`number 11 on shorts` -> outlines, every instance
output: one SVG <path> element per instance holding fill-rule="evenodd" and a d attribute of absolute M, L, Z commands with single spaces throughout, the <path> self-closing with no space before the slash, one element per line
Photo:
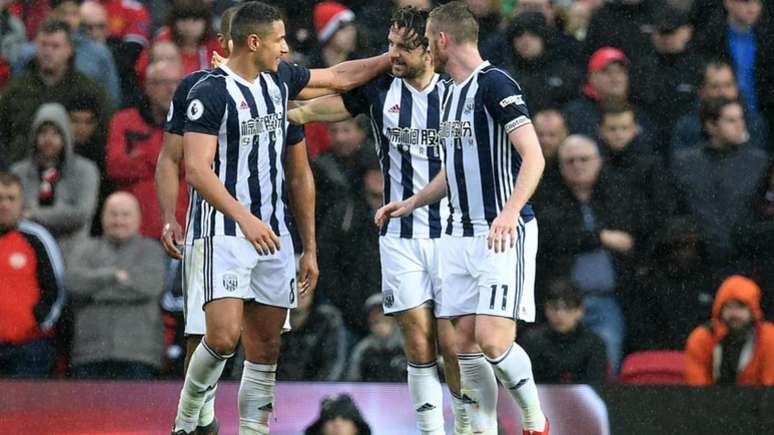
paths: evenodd
<path fill-rule="evenodd" d="M 498 288 L 498 285 L 494 284 L 490 286 L 491 290 L 490 304 L 489 308 L 494 311 L 495 305 Z M 502 301 L 501 310 L 506 310 L 507 305 L 508 285 L 502 284 L 504 285 L 499 286 L 502 290 Z"/>

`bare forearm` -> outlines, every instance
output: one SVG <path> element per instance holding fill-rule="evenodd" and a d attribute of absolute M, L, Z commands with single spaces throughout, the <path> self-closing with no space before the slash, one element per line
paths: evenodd
<path fill-rule="evenodd" d="M 345 92 L 361 86 L 383 73 L 387 71 L 390 66 L 389 55 L 387 53 L 380 55 L 364 59 L 342 62 L 330 68 L 336 78 L 333 88 L 338 92 Z"/>
<path fill-rule="evenodd" d="M 310 122 L 337 122 L 352 118 L 352 116 L 346 108 L 340 95 L 332 95 L 319 98 L 302 103 L 296 108 L 287 113 L 290 121 L 296 124 L 304 124 Z"/>
<path fill-rule="evenodd" d="M 412 205 L 414 209 L 438 202 L 447 195 L 446 174 L 442 169 L 430 183 L 412 197 Z"/>
<path fill-rule="evenodd" d="M 228 191 L 220 180 L 215 174 L 210 167 L 199 167 L 192 165 L 186 165 L 186 180 L 207 203 L 233 220 L 238 221 L 250 212 L 234 198 Z"/>
<path fill-rule="evenodd" d="M 543 156 L 538 149 L 538 152 L 531 151 L 522 155 L 522 161 L 514 188 L 513 192 L 504 207 L 516 213 L 519 213 L 535 191 L 541 178 L 545 164 Z"/>
<path fill-rule="evenodd" d="M 313 176 L 311 170 L 307 165 L 306 169 L 294 175 L 290 184 L 290 199 L 292 211 L 296 221 L 304 252 L 315 253 L 317 248 L 316 243 L 315 214 L 315 185 Z"/>
<path fill-rule="evenodd" d="M 174 219 L 177 200 L 179 193 L 179 166 L 164 154 L 163 150 L 159 156 L 155 174 L 155 180 L 156 192 L 160 207 L 162 219 L 166 221 Z"/>

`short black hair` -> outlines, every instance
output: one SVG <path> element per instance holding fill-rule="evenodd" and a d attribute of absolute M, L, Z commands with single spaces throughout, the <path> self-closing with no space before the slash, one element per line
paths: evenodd
<path fill-rule="evenodd" d="M 707 82 L 707 76 L 710 69 L 718 70 L 721 69 L 726 69 L 726 68 L 730 70 L 736 82 L 736 74 L 733 68 L 730 63 L 721 59 L 715 58 L 713 59 L 709 59 L 704 62 L 702 66 L 701 73 L 699 79 L 699 88 L 703 88 Z"/>
<path fill-rule="evenodd" d="M 624 113 L 630 113 L 634 114 L 634 107 L 627 102 L 607 102 L 602 105 L 602 113 L 600 119 L 600 125 L 603 124 L 607 116 L 613 116 L 620 115 Z"/>
<path fill-rule="evenodd" d="M 425 11 L 412 6 L 405 6 L 396 10 L 392 16 L 390 22 L 390 28 L 404 29 L 409 33 L 413 33 L 415 44 L 410 48 L 422 47 L 427 48 L 429 44 L 425 32 L 427 20 L 429 13 Z"/>
<path fill-rule="evenodd" d="M 82 94 L 75 95 L 65 100 L 63 104 L 68 112 L 80 111 L 93 112 L 98 118 L 100 112 L 99 108 L 100 104 L 98 96 L 93 93 L 88 93 Z"/>
<path fill-rule="evenodd" d="M 20 177 L 12 172 L 0 171 L 0 185 L 5 186 L 11 186 L 15 185 L 19 186 L 20 190 L 22 190 L 22 183 Z"/>
<path fill-rule="evenodd" d="M 547 304 L 562 302 L 567 308 L 579 308 L 583 306 L 583 292 L 568 279 L 558 279 L 550 284 L 548 290 L 545 302 Z"/>
<path fill-rule="evenodd" d="M 701 101 L 699 111 L 699 116 L 703 130 L 706 122 L 716 122 L 720 117 L 722 112 L 725 107 L 734 104 L 741 104 L 739 100 L 722 97 L 717 97 L 715 98 L 711 98 Z"/>
<path fill-rule="evenodd" d="M 72 44 L 71 36 L 72 36 L 71 30 L 69 25 L 66 21 L 57 19 L 48 19 L 39 26 L 38 30 L 38 34 L 52 34 L 60 32 L 64 32 L 67 36 L 67 40 Z"/>
<path fill-rule="evenodd" d="M 458 43 L 472 43 L 476 44 L 478 42 L 479 26 L 478 22 L 475 16 L 464 2 L 460 1 L 453 1 L 444 5 L 437 7 L 430 12 L 429 17 L 433 25 L 433 29 L 438 32 L 443 32 L 449 35 Z"/>
<path fill-rule="evenodd" d="M 234 15 L 231 21 L 231 35 L 234 45 L 244 45 L 249 34 L 257 34 L 262 37 L 267 34 L 267 28 L 273 23 L 282 19 L 280 12 L 276 7 L 257 1 L 251 1 L 244 4 Z"/>

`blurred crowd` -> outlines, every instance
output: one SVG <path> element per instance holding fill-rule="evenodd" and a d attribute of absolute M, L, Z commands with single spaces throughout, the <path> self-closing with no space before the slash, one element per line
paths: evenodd
<path fill-rule="evenodd" d="M 774 327 L 763 319 L 774 316 L 774 138 L 774 43 L 766 36 L 774 23 L 774 3 L 752 0 L 466 0 L 481 24 L 479 43 L 483 56 L 510 73 L 522 86 L 547 161 L 546 170 L 533 202 L 541 229 L 536 286 L 541 318 L 517 338 L 532 357 L 538 382 L 614 382 L 626 354 L 657 349 L 685 350 L 691 383 L 774 383 Z M 182 376 L 183 356 L 181 266 L 165 257 L 158 241 L 161 225 L 153 178 L 165 120 L 175 88 L 184 75 L 211 65 L 221 11 L 239 2 L 220 0 L 143 1 L 139 0 L 0 0 L 0 376 L 147 379 Z M 396 322 L 382 313 L 377 229 L 371 221 L 382 200 L 383 181 L 366 119 L 329 124 L 306 124 L 305 131 L 317 188 L 317 227 L 321 276 L 314 298 L 302 298 L 290 318 L 293 330 L 283 336 L 278 380 L 404 381 L 406 363 Z M 286 14 L 290 61 L 318 68 L 385 51 L 391 9 L 408 4 L 429 9 L 437 3 L 427 0 L 317 2 L 316 0 L 272 1 Z M 177 217 L 183 224 L 187 198 L 182 177 Z"/>

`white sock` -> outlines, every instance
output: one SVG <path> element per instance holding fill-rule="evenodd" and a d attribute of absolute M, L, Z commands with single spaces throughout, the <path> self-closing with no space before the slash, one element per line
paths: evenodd
<path fill-rule="evenodd" d="M 522 411 L 522 425 L 525 430 L 543 431 L 545 423 L 545 417 L 542 411 L 537 389 L 532 373 L 531 362 L 529 357 L 522 347 L 514 342 L 510 349 L 496 359 L 488 359 L 493 366 L 498 379 L 507 387 Z"/>
<path fill-rule="evenodd" d="M 452 407 L 455 418 L 454 425 L 454 435 L 466 435 L 472 433 L 470 422 L 470 419 L 461 396 L 450 389 L 450 394 L 452 399 L 453 407 Z"/>
<path fill-rule="evenodd" d="M 214 405 L 217 388 L 217 383 L 214 388 L 206 393 L 205 397 L 204 402 L 200 411 L 197 425 L 203 427 L 209 425 L 214 420 L 215 416 L 215 412 Z"/>
<path fill-rule="evenodd" d="M 270 416 L 273 411 L 274 389 L 276 381 L 276 364 L 266 364 L 252 363 L 245 360 L 238 397 L 240 422 L 239 429 L 239 435 L 269 435 Z"/>
<path fill-rule="evenodd" d="M 210 348 L 203 339 L 192 355 L 190 361 L 185 380 L 180 396 L 177 414 L 175 421 L 175 430 L 183 430 L 187 432 L 193 432 L 198 424 L 200 412 L 205 400 L 208 391 L 214 389 L 227 361 L 234 354 L 224 355 L 219 355 Z"/>
<path fill-rule="evenodd" d="M 497 434 L 497 417 L 496 413 L 497 395 L 497 382 L 491 365 L 487 361 L 482 353 L 460 353 L 458 357 L 461 379 L 461 395 L 470 419 L 471 428 L 474 434 Z"/>
<path fill-rule="evenodd" d="M 416 364 L 409 361 L 407 371 L 408 384 L 416 415 L 417 427 L 422 435 L 444 435 L 443 394 L 436 362 L 425 364 Z"/>

